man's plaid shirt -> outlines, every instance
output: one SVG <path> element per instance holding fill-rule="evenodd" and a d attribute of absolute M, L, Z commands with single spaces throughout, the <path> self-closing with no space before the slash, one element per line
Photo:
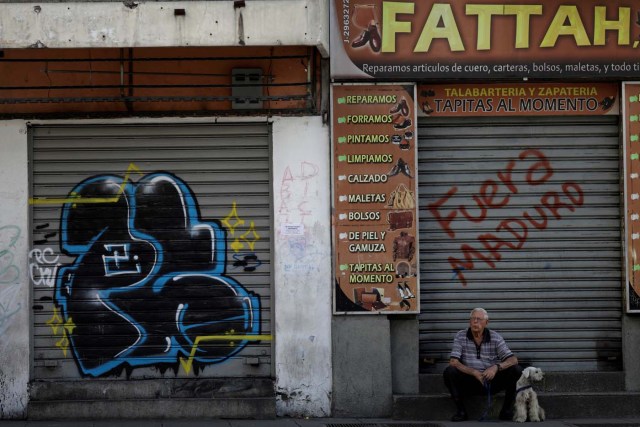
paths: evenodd
<path fill-rule="evenodd" d="M 458 359 L 465 365 L 481 372 L 490 367 L 505 360 L 513 355 L 502 336 L 496 332 L 485 328 L 482 342 L 480 346 L 476 346 L 470 327 L 468 329 L 459 331 L 455 336 L 450 357 Z"/>

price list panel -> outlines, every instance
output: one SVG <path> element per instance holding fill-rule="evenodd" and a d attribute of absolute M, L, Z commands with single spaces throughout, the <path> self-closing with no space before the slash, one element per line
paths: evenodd
<path fill-rule="evenodd" d="M 332 89 L 333 114 L 332 125 L 334 242 L 335 276 L 334 309 L 335 313 L 418 313 L 420 309 L 419 298 L 419 279 L 416 165 L 416 132 L 415 85 L 334 85 Z"/>
<path fill-rule="evenodd" d="M 627 311 L 640 313 L 640 83 L 624 83 L 623 91 L 624 176 L 625 222 L 625 241 L 626 274 L 627 282 L 626 287 Z"/>

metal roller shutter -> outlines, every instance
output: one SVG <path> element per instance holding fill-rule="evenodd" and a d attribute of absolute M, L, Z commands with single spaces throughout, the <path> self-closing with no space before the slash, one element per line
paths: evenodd
<path fill-rule="evenodd" d="M 33 246 L 30 255 L 33 296 L 34 358 L 33 379 L 70 379 L 82 377 L 130 378 L 271 376 L 271 265 L 270 124 L 245 123 L 225 125 L 131 125 L 37 126 L 31 128 L 32 156 L 32 222 Z"/>
<path fill-rule="evenodd" d="M 522 363 L 536 365 L 550 371 L 621 370 L 621 247 L 619 177 L 619 145 L 617 117 L 589 117 L 424 119 L 419 126 L 419 172 L 421 279 L 420 350 L 422 373 L 441 372 L 448 360 L 454 332 L 468 326 L 469 313 L 473 307 L 485 307 L 490 313 L 490 326 L 501 333 Z"/>

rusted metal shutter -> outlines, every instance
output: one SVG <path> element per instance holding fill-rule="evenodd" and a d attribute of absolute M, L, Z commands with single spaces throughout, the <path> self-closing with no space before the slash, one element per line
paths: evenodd
<path fill-rule="evenodd" d="M 501 333 L 522 362 L 553 371 L 621 370 L 621 247 L 619 177 L 619 146 L 617 117 L 506 118 L 424 119 L 419 126 L 419 171 L 421 278 L 420 352 L 422 373 L 440 372 L 448 360 L 454 333 L 468 326 L 469 312 L 475 307 L 485 307 L 490 315 L 490 327 Z"/>
<path fill-rule="evenodd" d="M 32 148 L 32 189 L 31 202 L 33 245 L 30 255 L 33 296 L 33 379 L 71 379 L 83 377 L 131 378 L 271 376 L 272 333 L 271 312 L 271 264 L 270 125 L 263 123 L 233 124 L 179 124 L 61 126 L 35 126 L 30 128 Z"/>

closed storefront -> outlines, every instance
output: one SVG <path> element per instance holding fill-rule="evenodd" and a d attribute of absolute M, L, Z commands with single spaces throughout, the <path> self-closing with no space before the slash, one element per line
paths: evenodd
<path fill-rule="evenodd" d="M 30 128 L 32 193 L 30 200 L 32 244 L 29 260 L 33 300 L 33 380 L 51 381 L 89 378 L 128 379 L 246 377 L 272 377 L 271 230 L 270 125 L 263 123 L 243 123 L 219 125 L 166 123 L 150 125 L 36 126 Z"/>
<path fill-rule="evenodd" d="M 419 167 L 421 282 L 420 349 L 421 373 L 441 372 L 449 357 L 453 331 L 466 327 L 468 312 L 474 307 L 485 307 L 492 317 L 490 326 L 503 334 L 521 362 L 557 371 L 621 370 L 621 259 L 619 135 L 618 115 L 585 117 L 571 116 L 468 117 L 462 118 L 424 117 L 419 124 Z"/>
<path fill-rule="evenodd" d="M 330 415 L 332 409 L 331 308 L 331 237 L 328 130 L 329 5 L 326 1 L 188 2 L 182 5 L 102 2 L 46 3 L 24 14 L 24 4 L 10 0 L 3 4 L 0 105 L 0 172 L 4 185 L 0 198 L 0 352 L 4 358 L 0 374 L 0 419 L 60 420 L 97 419 L 270 419 L 280 416 L 305 417 Z"/>
<path fill-rule="evenodd" d="M 375 153 L 378 148 L 354 144 L 376 139 L 405 151 L 416 149 L 416 162 L 403 165 L 409 195 L 416 200 L 415 256 L 410 260 L 418 283 L 415 302 L 420 308 L 416 316 L 397 312 L 385 322 L 375 319 L 361 329 L 388 327 L 394 413 L 426 420 L 432 412 L 444 418 L 442 394 L 454 391 L 443 386 L 442 373 L 449 364 L 455 334 L 470 327 L 470 314 L 475 307 L 488 310 L 489 328 L 501 334 L 521 365 L 542 368 L 558 393 L 575 391 L 555 387 L 557 377 L 578 373 L 593 390 L 606 390 L 605 377 L 613 380 L 611 392 L 638 390 L 638 365 L 632 349 L 638 346 L 640 301 L 640 155 L 637 144 L 640 139 L 640 63 L 636 60 L 640 37 L 632 3 L 626 0 L 603 3 L 592 0 L 577 3 L 543 0 L 524 5 L 518 1 L 459 2 L 360 0 L 332 3 L 331 68 L 333 87 L 334 211 L 342 209 L 341 162 L 340 154 Z M 380 93 L 382 86 L 414 93 L 399 100 L 364 96 L 363 92 Z M 366 130 L 344 131 L 351 117 L 372 123 Z M 385 350 L 367 348 L 371 366 L 386 356 Z M 349 99 L 341 87 L 361 85 L 361 93 Z M 384 305 L 371 303 L 370 314 L 392 314 Z M 338 283 L 352 265 L 343 263 L 335 276 Z M 338 221 L 334 233 L 345 241 L 359 234 L 340 233 Z M 344 383 L 367 385 L 354 373 Z M 376 174 L 381 168 L 371 161 L 367 173 Z M 337 247 L 335 259 L 351 255 Z M 418 373 L 416 382 L 407 381 L 409 371 Z M 394 280 L 405 280 L 402 272 Z M 367 346 L 366 337 L 357 344 Z M 379 123 L 393 123 L 385 129 Z"/>

